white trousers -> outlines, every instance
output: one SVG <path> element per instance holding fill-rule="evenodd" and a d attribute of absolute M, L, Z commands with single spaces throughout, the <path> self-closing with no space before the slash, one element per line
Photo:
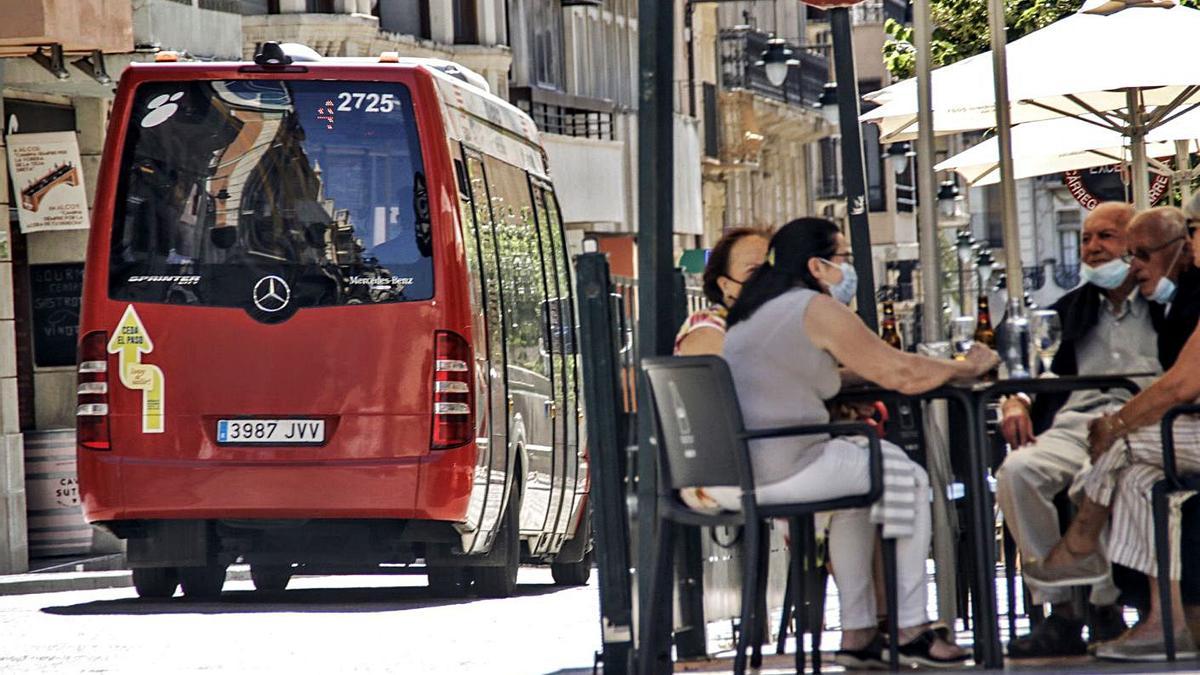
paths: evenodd
<path fill-rule="evenodd" d="M 876 526 L 870 522 L 868 509 L 853 509 L 831 513 L 828 541 L 830 558 L 840 597 L 841 623 L 844 630 L 876 627 L 877 610 L 873 582 L 873 568 L 876 539 Z M 869 489 L 868 450 L 847 440 L 833 439 L 812 448 L 811 452 L 819 454 L 814 462 L 795 474 L 780 481 L 757 486 L 756 500 L 761 504 L 777 504 L 801 501 L 819 501 L 863 493 Z M 896 539 L 899 628 L 917 627 L 928 622 L 926 561 L 931 540 L 931 522 L 927 475 L 924 469 L 912 462 L 900 448 L 885 441 L 882 445 L 884 453 L 891 459 L 911 464 L 916 478 L 918 493 L 924 497 L 916 500 L 914 530 L 911 536 Z"/>

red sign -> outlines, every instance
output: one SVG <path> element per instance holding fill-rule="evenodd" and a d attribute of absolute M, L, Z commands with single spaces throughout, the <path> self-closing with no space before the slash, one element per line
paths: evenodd
<path fill-rule="evenodd" d="M 1108 201 L 1127 202 L 1126 189 L 1128 182 L 1128 173 L 1122 163 L 1082 170 L 1075 170 L 1064 172 L 1064 182 L 1073 197 L 1088 210 L 1092 210 L 1100 203 Z M 1169 177 L 1163 175 L 1153 174 L 1150 181 L 1148 200 L 1152 206 L 1164 197 L 1170 185 Z"/>

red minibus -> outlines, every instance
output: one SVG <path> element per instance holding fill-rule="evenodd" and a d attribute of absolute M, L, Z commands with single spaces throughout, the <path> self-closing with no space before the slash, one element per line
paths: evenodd
<path fill-rule="evenodd" d="M 283 590 L 293 574 L 424 569 L 434 592 L 502 597 L 512 593 L 519 563 L 550 563 L 559 584 L 586 584 L 591 558 L 586 502 L 589 485 L 576 345 L 571 269 L 559 212 L 535 125 L 525 113 L 489 93 L 481 76 L 445 61 L 397 58 L 322 58 L 306 48 L 267 43 L 252 63 L 163 62 L 131 65 L 119 82 L 100 174 L 87 256 L 78 370 L 78 466 L 86 518 L 125 539 L 138 595 L 210 597 L 220 593 L 228 564 L 248 562 L 256 588 Z"/>

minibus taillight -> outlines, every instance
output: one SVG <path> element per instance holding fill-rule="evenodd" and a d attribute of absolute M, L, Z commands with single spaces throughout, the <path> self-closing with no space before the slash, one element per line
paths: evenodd
<path fill-rule="evenodd" d="M 445 449 L 465 445 L 472 439 L 474 432 L 472 408 L 472 358 L 469 345 L 464 338 L 450 331 L 436 331 L 435 336 L 435 361 L 433 391 L 433 428 L 431 445 L 433 449 Z"/>
<path fill-rule="evenodd" d="M 108 387 L 107 333 L 103 331 L 94 331 L 86 334 L 80 341 L 77 386 L 77 444 L 92 450 L 110 450 Z"/>

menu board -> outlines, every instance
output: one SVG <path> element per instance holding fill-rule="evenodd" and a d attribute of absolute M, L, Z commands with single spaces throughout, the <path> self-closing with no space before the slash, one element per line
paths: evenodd
<path fill-rule="evenodd" d="M 35 365 L 39 367 L 75 366 L 84 267 L 82 263 L 29 265 Z"/>

